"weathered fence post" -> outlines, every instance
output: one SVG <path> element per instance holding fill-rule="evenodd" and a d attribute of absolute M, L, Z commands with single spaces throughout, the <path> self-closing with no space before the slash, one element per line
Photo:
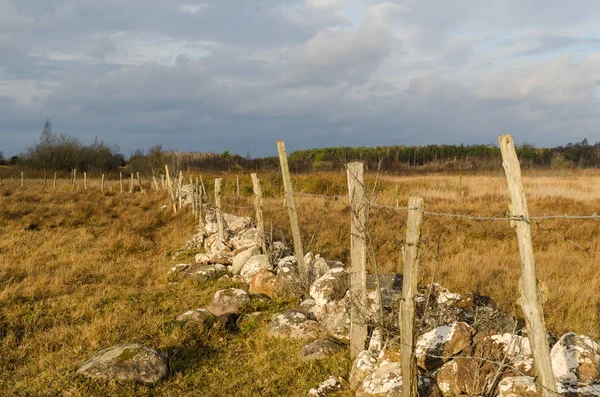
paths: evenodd
<path fill-rule="evenodd" d="M 203 211 L 202 204 L 203 206 L 202 193 L 201 188 L 199 184 L 198 177 L 196 177 L 196 187 L 197 193 L 196 197 L 197 203 L 197 214 L 199 222 L 198 223 L 199 228 L 202 232 L 203 228 Z"/>
<path fill-rule="evenodd" d="M 204 200 L 208 200 L 208 195 L 205 186 L 203 182 L 202 176 L 200 174 L 200 182 L 202 189 L 202 196 L 201 200 L 204 199 Z"/>
<path fill-rule="evenodd" d="M 75 189 L 76 179 L 76 169 L 73 169 L 73 173 L 72 184 L 73 189 Z"/>
<path fill-rule="evenodd" d="M 102 174 L 101 179 L 101 191 L 104 192 L 104 180 L 105 176 L 106 175 Z"/>
<path fill-rule="evenodd" d="M 85 172 L 83 173 L 84 177 L 84 190 L 87 190 L 87 173 Z"/>
<path fill-rule="evenodd" d="M 236 204 L 239 205 L 240 197 L 240 190 L 239 177 L 240 176 L 236 175 Z"/>
<path fill-rule="evenodd" d="M 130 187 L 129 192 L 132 193 L 133 193 L 134 178 L 134 174 L 132 172 L 130 175 Z"/>
<path fill-rule="evenodd" d="M 263 203 L 262 192 L 259 179 L 256 173 L 252 173 L 251 176 L 253 184 L 254 199 L 255 213 L 257 228 L 257 243 L 259 247 L 261 247 L 263 255 L 266 251 L 266 247 L 264 231 L 264 225 L 262 209 Z"/>
<path fill-rule="evenodd" d="M 403 266 L 403 280 L 402 299 L 400 305 L 400 318 L 401 352 L 401 367 L 403 383 L 403 396 L 412 397 L 418 397 L 417 380 L 417 369 L 416 356 L 414 355 L 415 337 L 414 326 L 415 328 L 415 304 L 414 299 L 417 294 L 417 289 L 419 266 L 419 249 L 421 237 L 421 229 L 423 212 L 423 198 L 411 197 L 408 202 L 408 209 L 406 240 L 404 249 Z"/>
<path fill-rule="evenodd" d="M 285 147 L 284 141 L 280 140 L 277 143 L 281 168 L 285 192 L 285 201 L 291 225 L 294 248 L 295 255 L 301 276 L 308 282 L 308 272 L 305 263 L 300 230 L 298 220 L 298 215 L 296 209 L 291 180 Z"/>
<path fill-rule="evenodd" d="M 350 346 L 351 358 L 356 358 L 359 352 L 364 350 L 367 336 L 366 311 L 366 259 L 367 255 L 365 230 L 367 217 L 367 201 L 363 181 L 364 166 L 362 162 L 347 163 L 347 177 L 351 208 L 351 246 L 350 283 L 351 305 Z"/>
<path fill-rule="evenodd" d="M 540 301 L 536 275 L 528 208 L 522 184 L 520 164 L 514 146 L 512 135 L 501 135 L 499 141 L 508 188 L 511 197 L 510 216 L 516 218 L 523 218 L 515 221 L 521 262 L 521 273 L 520 290 L 521 296 L 518 301 L 523 311 L 526 322 L 528 335 L 532 348 L 537 377 L 541 386 L 538 390 L 538 394 L 547 397 L 558 395 L 557 388 L 551 365 L 551 360 L 547 338 L 542 305 Z"/>
<path fill-rule="evenodd" d="M 169 190 L 171 200 L 174 214 L 177 214 L 177 210 L 176 205 L 175 198 L 172 185 L 171 179 L 169 173 L 168 165 L 165 164 L 166 177 L 168 190 Z"/>
<path fill-rule="evenodd" d="M 159 190 L 159 187 L 155 176 L 153 173 L 152 177 L 153 179 L 153 183 L 155 187 L 155 189 L 158 193 Z"/>
<path fill-rule="evenodd" d="M 182 200 L 183 202 L 182 195 L 183 175 L 182 170 L 180 170 L 178 184 L 178 210 L 181 211 L 182 207 Z"/>
<path fill-rule="evenodd" d="M 122 194 L 123 190 L 122 174 L 122 173 L 121 171 L 119 174 L 120 193 L 121 192 Z"/>
<path fill-rule="evenodd" d="M 21 171 L 21 177 L 20 182 L 22 188 L 24 185 L 24 173 L 25 172 Z"/>
<path fill-rule="evenodd" d="M 144 189 L 142 187 L 141 180 L 139 172 L 136 172 L 136 176 L 138 184 L 140 188 L 140 192 L 144 193 Z"/>
<path fill-rule="evenodd" d="M 54 173 L 53 188 L 56 188 L 57 174 L 56 170 Z"/>
<path fill-rule="evenodd" d="M 223 216 L 221 208 L 221 186 L 222 178 L 215 178 L 215 202 L 216 214 L 218 229 L 218 236 L 221 241 L 224 241 L 224 227 Z"/>

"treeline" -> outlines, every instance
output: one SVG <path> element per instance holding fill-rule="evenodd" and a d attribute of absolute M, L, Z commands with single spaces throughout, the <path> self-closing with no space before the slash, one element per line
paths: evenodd
<path fill-rule="evenodd" d="M 368 168 L 390 171 L 400 171 L 408 169 L 437 170 L 466 169 L 497 169 L 501 164 L 501 156 L 499 147 L 495 145 L 428 145 L 424 146 L 343 147 L 335 147 L 295 151 L 289 155 L 290 168 L 298 172 L 304 172 L 314 170 L 323 170 L 342 169 L 346 163 L 353 161 L 363 161 Z M 600 166 L 600 141 L 591 146 L 585 138 L 583 141 L 553 148 L 537 148 L 528 144 L 519 145 L 516 150 L 523 167 L 539 167 L 560 169 L 575 168 L 596 168 Z"/>

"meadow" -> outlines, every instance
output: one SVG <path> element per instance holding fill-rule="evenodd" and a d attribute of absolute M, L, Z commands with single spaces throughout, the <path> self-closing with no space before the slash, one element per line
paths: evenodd
<path fill-rule="evenodd" d="M 184 311 L 206 305 L 216 290 L 238 284 L 228 281 L 201 284 L 190 279 L 171 284 L 166 272 L 175 264 L 193 260 L 194 251 L 172 259 L 194 233 L 198 222 L 186 210 L 176 216 L 161 207 L 169 202 L 165 191 L 155 192 L 147 180 L 144 193 L 120 193 L 114 180 L 100 193 L 98 178 L 85 191 L 79 183 L 74 191 L 64 179 L 56 189 L 42 186 L 41 180 L 27 180 L 23 188 L 17 179 L 4 179 L 0 193 L 0 395 L 63 396 L 113 395 L 126 396 L 236 395 L 301 396 L 331 374 L 346 377 L 351 365 L 348 354 L 341 354 L 329 362 L 305 363 L 297 355 L 302 344 L 265 338 L 265 330 L 270 314 L 300 302 L 278 301 L 252 308 L 265 313 L 235 335 L 220 329 L 183 326 L 174 319 Z M 506 221 L 483 221 L 426 215 L 423 224 L 421 284 L 435 281 L 456 292 L 490 295 L 504 311 L 519 317 L 518 297 L 519 257 L 515 232 Z M 366 185 L 372 202 L 388 207 L 372 207 L 369 218 L 370 268 L 376 263 L 383 272 L 399 272 L 406 211 L 391 207 L 405 207 L 409 196 L 424 197 L 426 212 L 491 216 L 506 214 L 509 199 L 502 170 L 495 173 L 478 174 L 378 175 L 368 172 Z M 549 288 L 545 310 L 547 328 L 558 335 L 570 330 L 596 337 L 600 336 L 600 258 L 599 221 L 555 219 L 532 224 L 538 277 Z M 343 171 L 292 175 L 305 250 L 348 263 L 350 213 L 347 200 L 332 196 L 348 194 Z M 151 387 L 120 382 L 91 381 L 75 375 L 74 368 L 98 349 L 125 342 L 137 342 L 169 352 L 171 368 L 170 378 Z M 523 176 L 531 214 L 594 214 L 600 206 L 600 172 L 590 170 L 557 172 L 528 170 Z M 280 175 L 259 173 L 265 197 L 265 225 L 268 238 L 290 242 L 289 222 L 283 205 Z M 250 176 L 239 173 L 241 197 L 237 197 L 236 174 L 218 175 L 225 179 L 225 211 L 241 215 L 253 215 Z M 212 175 L 203 175 L 208 193 L 212 192 Z M 330 197 L 306 196 L 302 194 L 317 194 Z"/>

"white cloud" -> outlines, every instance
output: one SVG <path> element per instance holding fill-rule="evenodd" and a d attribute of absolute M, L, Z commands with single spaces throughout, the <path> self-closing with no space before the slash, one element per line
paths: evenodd
<path fill-rule="evenodd" d="M 343 6 L 345 2 L 344 0 L 306 0 L 306 4 L 310 7 L 312 8 L 323 9 L 339 7 Z"/>
<path fill-rule="evenodd" d="M 205 10 L 210 7 L 210 4 L 180 4 L 178 7 L 178 11 L 182 13 L 186 13 L 194 15 L 199 13 Z"/>

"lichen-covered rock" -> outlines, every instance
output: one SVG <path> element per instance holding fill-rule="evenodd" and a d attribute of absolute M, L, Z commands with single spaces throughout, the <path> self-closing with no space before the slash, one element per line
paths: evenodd
<path fill-rule="evenodd" d="M 192 237 L 186 244 L 185 243 L 184 250 L 192 250 L 201 249 L 203 246 L 206 235 L 203 231 L 199 231 L 199 232 L 192 236 Z"/>
<path fill-rule="evenodd" d="M 331 301 L 323 306 L 317 305 L 313 308 L 313 312 L 324 328 L 330 335 L 337 339 L 344 341 L 350 341 L 350 319 L 351 303 L 348 291 L 342 300 L 336 301 Z"/>
<path fill-rule="evenodd" d="M 458 322 L 439 327 L 420 336 L 417 341 L 415 350 L 417 357 L 417 362 L 420 367 L 427 370 L 435 369 L 470 345 L 471 337 L 475 331 L 470 325 L 462 322 Z"/>
<path fill-rule="evenodd" d="M 300 278 L 297 262 L 295 256 L 288 256 L 279 260 L 277 266 L 277 276 L 284 279 L 296 280 Z"/>
<path fill-rule="evenodd" d="M 249 294 L 243 290 L 234 288 L 230 288 L 228 289 L 220 290 L 216 292 L 211 302 L 206 309 L 218 316 L 227 313 L 240 313 L 242 307 L 251 301 Z"/>
<path fill-rule="evenodd" d="M 246 282 L 250 282 L 250 280 L 258 271 L 262 269 L 271 271 L 272 267 L 269 261 L 268 255 L 255 255 L 248 259 L 242 267 L 240 271 L 240 275 L 244 278 Z"/>
<path fill-rule="evenodd" d="M 251 277 L 250 282 L 249 292 L 252 294 L 263 294 L 269 297 L 272 297 L 276 295 L 278 291 L 277 280 L 275 275 L 271 271 L 263 269 L 261 269 Z"/>
<path fill-rule="evenodd" d="M 499 394 L 497 395 L 500 397 L 537 397 L 536 385 L 533 377 L 525 376 L 516 376 L 514 377 L 507 377 L 501 380 L 498 387 Z"/>
<path fill-rule="evenodd" d="M 311 389 L 305 397 L 325 397 L 331 394 L 343 389 L 343 381 L 340 377 L 330 376 L 316 388 Z"/>
<path fill-rule="evenodd" d="M 309 319 L 303 322 L 293 329 L 290 333 L 290 339 L 317 339 L 322 333 L 320 326 L 317 322 Z"/>
<path fill-rule="evenodd" d="M 551 356 L 553 372 L 557 381 L 565 385 L 588 385 L 593 383 L 597 383 L 600 379 L 600 347 L 592 338 L 574 333 L 567 333 L 561 337 L 551 350 Z"/>
<path fill-rule="evenodd" d="M 354 361 L 350 374 L 349 378 L 349 382 L 351 390 L 356 390 L 363 382 L 366 377 L 370 375 L 376 370 L 377 366 L 377 359 L 376 355 L 373 351 L 365 350 L 360 352 Z"/>
<path fill-rule="evenodd" d="M 258 246 L 252 246 L 236 254 L 232 259 L 232 265 L 230 271 L 235 275 L 239 274 L 241 270 L 247 261 L 258 253 Z"/>
<path fill-rule="evenodd" d="M 328 262 L 318 254 L 313 256 L 314 255 L 310 252 L 305 255 L 304 261 L 307 267 L 307 273 L 309 284 L 321 277 L 330 270 Z"/>
<path fill-rule="evenodd" d="M 324 359 L 330 357 L 343 350 L 346 346 L 341 343 L 326 339 L 318 339 L 313 341 L 302 347 L 300 351 L 300 357 L 304 360 L 308 361 L 319 360 Z"/>
<path fill-rule="evenodd" d="M 349 287 L 349 278 L 347 272 L 342 268 L 335 268 L 328 271 L 322 276 L 313 282 L 310 288 L 310 295 L 315 301 L 317 305 L 325 305 L 331 301 L 341 300 L 345 295 Z"/>
<path fill-rule="evenodd" d="M 212 313 L 206 309 L 202 308 L 190 310 L 178 316 L 176 320 L 180 322 L 190 322 L 211 325 L 217 320 L 217 316 Z"/>
<path fill-rule="evenodd" d="M 298 339 L 302 339 L 308 329 L 310 332 L 316 324 L 314 321 L 308 320 L 305 314 L 296 310 L 291 309 L 284 312 L 273 315 L 267 329 L 267 334 L 272 337 L 281 338 L 291 338 L 294 332 L 294 338 Z M 313 335 L 307 335 L 306 338 L 310 338 Z M 307 324 L 303 324 L 306 322 L 310 322 Z"/>
<path fill-rule="evenodd" d="M 223 213 L 223 219 L 225 224 L 224 226 L 233 233 L 237 234 L 251 227 L 253 223 L 251 217 L 242 217 L 227 213 Z"/>
<path fill-rule="evenodd" d="M 238 250 L 244 248 L 248 248 L 253 246 L 258 245 L 257 236 L 257 228 L 251 228 L 246 230 L 231 238 L 230 243 L 234 248 Z"/>
<path fill-rule="evenodd" d="M 374 372 L 366 378 L 357 390 L 356 397 L 402 397 L 402 380 L 400 363 L 393 362 L 383 364 Z M 439 390 L 433 379 L 426 377 L 418 376 L 418 389 L 420 397 L 436 397 L 440 396 Z"/>
<path fill-rule="evenodd" d="M 194 264 L 178 264 L 170 269 L 169 274 L 172 275 L 179 275 L 185 277 L 192 277 L 202 281 L 214 280 L 219 278 L 227 273 L 226 268 L 223 264 L 212 264 L 208 265 Z"/>
<path fill-rule="evenodd" d="M 271 263 L 277 263 L 284 258 L 291 256 L 293 252 L 291 248 L 290 248 L 280 241 L 274 241 L 268 249 L 268 253 Z"/>
<path fill-rule="evenodd" d="M 512 375 L 517 375 L 534 376 L 534 370 L 532 352 L 531 346 L 528 338 L 508 333 L 493 335 L 484 338 L 478 342 L 475 349 L 474 356 L 484 358 L 491 361 L 502 362 L 509 365 L 517 371 Z M 495 372 L 496 368 L 491 369 Z"/>
<path fill-rule="evenodd" d="M 137 344 L 124 344 L 104 349 L 99 351 L 94 354 L 77 369 L 77 373 L 92 378 L 97 378 L 127 380 L 135 381 L 149 384 L 154 383 L 168 375 L 168 360 L 165 354 L 161 353 L 154 349 Z"/>

